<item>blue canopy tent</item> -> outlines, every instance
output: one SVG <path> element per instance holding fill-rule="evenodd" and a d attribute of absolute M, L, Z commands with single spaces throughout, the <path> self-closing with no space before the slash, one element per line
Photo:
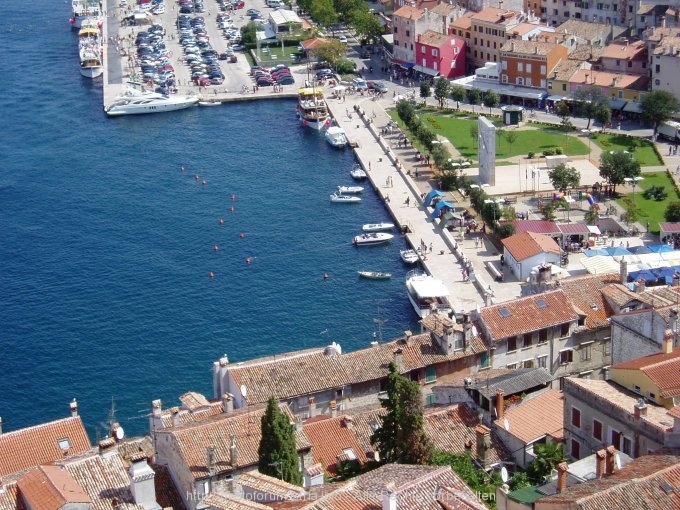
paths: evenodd
<path fill-rule="evenodd" d="M 645 246 L 635 246 L 633 247 L 627 248 L 632 254 L 641 255 L 639 254 L 644 254 L 653 253 L 653 252 L 649 247 Z"/>
<path fill-rule="evenodd" d="M 648 247 L 652 252 L 657 253 L 661 253 L 673 251 L 673 247 L 669 245 L 665 244 L 661 244 L 657 245 L 651 245 Z"/>
<path fill-rule="evenodd" d="M 604 248 L 608 255 L 613 256 L 618 256 L 631 255 L 631 252 L 629 251 L 625 248 L 620 246 L 615 246 L 617 247 L 610 247 Z"/>
<path fill-rule="evenodd" d="M 442 209 L 447 208 L 453 208 L 456 206 L 455 205 L 449 202 L 442 200 L 435 205 L 434 211 L 432 215 L 433 218 L 438 218 Z"/>
<path fill-rule="evenodd" d="M 584 253 L 588 257 L 592 257 L 600 255 L 606 256 L 609 255 L 604 249 L 586 249 Z"/>
<path fill-rule="evenodd" d="M 632 281 L 636 281 L 642 278 L 646 282 L 655 282 L 660 278 L 650 270 L 642 270 L 638 271 L 630 272 L 628 276 Z"/>
<path fill-rule="evenodd" d="M 657 275 L 658 279 L 664 279 L 666 284 L 668 285 L 672 284 L 673 279 L 673 275 L 677 273 L 677 271 L 675 268 L 667 267 L 659 268 L 651 271 L 656 275 Z"/>
<path fill-rule="evenodd" d="M 447 194 L 446 193 L 440 190 L 434 190 L 430 191 L 424 198 L 423 201 L 423 205 L 424 207 L 428 207 L 434 198 L 437 197 L 445 196 Z"/>

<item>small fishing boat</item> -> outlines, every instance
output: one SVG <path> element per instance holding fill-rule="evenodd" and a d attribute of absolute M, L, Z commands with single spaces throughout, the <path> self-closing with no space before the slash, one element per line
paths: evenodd
<path fill-rule="evenodd" d="M 363 169 L 360 164 L 355 164 L 352 168 L 350 172 L 351 177 L 355 179 L 356 180 L 363 180 L 367 178 L 368 177 L 366 173 Z"/>
<path fill-rule="evenodd" d="M 357 194 L 363 192 L 364 188 L 365 187 L 359 186 L 338 186 L 338 192 L 348 194 Z"/>
<path fill-rule="evenodd" d="M 400 255 L 403 261 L 408 264 L 413 264 L 419 261 L 419 253 L 412 249 L 407 249 L 409 250 L 400 250 Z"/>
<path fill-rule="evenodd" d="M 358 275 L 363 278 L 372 279 L 389 279 L 393 276 L 389 272 L 369 271 L 358 271 Z"/>
<path fill-rule="evenodd" d="M 342 148 L 348 145 L 348 140 L 344 129 L 338 126 L 329 126 L 326 131 L 325 136 L 326 141 L 332 146 L 338 148 Z"/>
<path fill-rule="evenodd" d="M 395 227 L 393 223 L 386 222 L 374 223 L 364 224 L 361 229 L 365 232 L 375 232 L 379 231 L 390 230 Z"/>
<path fill-rule="evenodd" d="M 338 192 L 336 192 L 330 195 L 330 201 L 336 203 L 356 203 L 361 202 L 362 199 L 359 197 L 351 195 L 344 195 Z"/>
<path fill-rule="evenodd" d="M 373 233 L 365 233 L 354 237 L 353 242 L 356 246 L 364 246 L 375 245 L 385 243 L 391 240 L 395 236 L 392 234 L 381 232 L 375 232 Z"/>

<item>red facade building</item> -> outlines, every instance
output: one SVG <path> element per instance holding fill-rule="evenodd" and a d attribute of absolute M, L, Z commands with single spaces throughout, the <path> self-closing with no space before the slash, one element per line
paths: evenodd
<path fill-rule="evenodd" d="M 415 64 L 414 70 L 432 76 L 442 76 L 448 79 L 454 79 L 466 75 L 465 40 L 454 35 L 441 34 L 428 29 L 422 35 L 418 35 L 416 43 Z"/>

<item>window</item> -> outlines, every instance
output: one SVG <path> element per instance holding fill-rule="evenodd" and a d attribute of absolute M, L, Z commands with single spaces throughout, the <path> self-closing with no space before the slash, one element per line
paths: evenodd
<path fill-rule="evenodd" d="M 407 30 L 406 33 L 406 37 L 410 37 L 410 30 Z"/>
<path fill-rule="evenodd" d="M 632 443 L 630 439 L 624 436 L 623 437 L 622 446 L 621 451 L 627 455 L 631 455 L 631 451 Z"/>
<path fill-rule="evenodd" d="M 547 343 L 548 339 L 548 330 L 546 329 L 541 329 L 543 330 L 539 330 L 538 335 L 539 338 L 538 343 L 541 344 Z"/>
<path fill-rule="evenodd" d="M 651 401 L 656 402 L 656 397 L 654 393 L 650 392 L 648 392 L 648 399 Z"/>
<path fill-rule="evenodd" d="M 523 64 L 522 62 L 518 62 L 517 65 L 517 71 L 519 72 L 523 72 Z"/>
<path fill-rule="evenodd" d="M 534 360 L 532 359 L 527 359 L 529 360 L 524 360 L 522 363 L 522 367 L 525 368 L 533 368 L 534 366 Z"/>
<path fill-rule="evenodd" d="M 560 337 L 565 337 L 569 336 L 570 326 L 569 322 L 565 324 L 561 324 L 560 329 Z"/>
<path fill-rule="evenodd" d="M 508 76 L 505 74 L 503 74 L 502 77 L 502 83 L 507 84 L 508 82 Z"/>
<path fill-rule="evenodd" d="M 566 91 L 567 90 L 567 86 L 566 83 L 563 83 L 562 86 L 562 91 Z"/>
<path fill-rule="evenodd" d="M 477 39 L 475 36 L 474 41 L 474 45 L 477 45 Z"/>
<path fill-rule="evenodd" d="M 425 382 L 428 383 L 436 381 L 437 378 L 436 373 L 436 367 L 434 365 L 426 367 L 426 373 Z"/>
<path fill-rule="evenodd" d="M 619 67 L 620 65 L 620 60 L 617 59 L 615 62 L 616 66 Z"/>
<path fill-rule="evenodd" d="M 426 404 L 429 405 L 433 405 L 437 403 L 436 394 L 429 394 L 426 399 Z"/>
<path fill-rule="evenodd" d="M 57 441 L 60 449 L 65 450 L 69 450 L 72 446 L 70 441 L 68 438 L 64 438 Z"/>
<path fill-rule="evenodd" d="M 532 86 L 532 81 L 531 77 L 526 77 L 525 80 L 525 85 L 528 86 Z"/>
<path fill-rule="evenodd" d="M 502 68 L 503 70 L 507 70 L 508 66 L 507 65 L 507 60 L 503 60 L 502 63 Z"/>
<path fill-rule="evenodd" d="M 602 441 L 602 424 L 599 420 L 593 419 L 593 433 L 592 431 L 593 438 L 598 439 L 596 440 Z"/>
<path fill-rule="evenodd" d="M 510 352 L 516 351 L 517 347 L 516 345 L 517 343 L 517 338 L 518 337 L 514 336 L 513 337 L 509 337 L 507 340 L 507 351 Z"/>
<path fill-rule="evenodd" d="M 438 57 L 438 51 L 435 47 L 432 51 L 432 55 L 436 57 L 437 55 Z"/>
<path fill-rule="evenodd" d="M 603 343 L 603 354 L 607 356 L 610 355 L 610 351 L 611 345 L 610 339 L 605 339 L 605 341 Z"/>
<path fill-rule="evenodd" d="M 521 77 L 517 77 L 516 80 L 516 85 L 523 86 L 524 84 L 524 79 Z"/>
<path fill-rule="evenodd" d="M 581 427 L 581 413 L 579 409 L 572 406 L 571 411 L 571 423 L 574 427 L 579 428 Z"/>
<path fill-rule="evenodd" d="M 560 362 L 561 364 L 565 364 L 573 362 L 573 352 L 570 348 L 566 350 L 560 352 Z"/>
<path fill-rule="evenodd" d="M 580 459 L 580 442 L 574 439 L 571 439 L 571 456 L 575 459 Z"/>
<path fill-rule="evenodd" d="M 655 66 L 655 73 L 660 73 L 660 66 L 661 65 L 657 64 Z"/>
<path fill-rule="evenodd" d="M 426 48 L 425 46 L 421 46 L 421 53 L 425 54 L 426 52 Z"/>
<path fill-rule="evenodd" d="M 590 361 L 592 357 L 592 343 L 589 343 L 585 345 L 581 345 L 579 349 L 580 353 L 580 360 L 583 361 Z"/>
<path fill-rule="evenodd" d="M 544 368 L 547 368 L 547 360 L 548 356 L 546 355 L 542 356 L 537 357 L 538 367 Z"/>
<path fill-rule="evenodd" d="M 624 97 L 623 92 L 624 91 L 620 90 L 618 92 L 618 97 L 619 99 L 623 99 Z"/>
<path fill-rule="evenodd" d="M 532 71 L 532 65 L 531 63 L 527 63 L 525 69 L 527 73 L 531 73 Z"/>
<path fill-rule="evenodd" d="M 639 394 L 641 393 L 641 388 L 637 385 L 633 385 L 633 391 Z"/>
<path fill-rule="evenodd" d="M 489 356 L 487 352 L 482 352 L 480 358 L 480 367 L 483 368 L 487 368 L 491 365 L 490 364 Z"/>
<path fill-rule="evenodd" d="M 525 333 L 523 337 L 523 344 L 524 348 L 531 347 L 533 338 L 533 334 L 531 333 Z"/>
<path fill-rule="evenodd" d="M 547 71 L 546 70 L 546 65 L 541 65 L 540 69 L 540 73 L 543 75 L 545 75 Z"/>
<path fill-rule="evenodd" d="M 517 368 L 517 364 L 515 363 L 510 364 L 506 365 L 506 368 L 509 369 L 515 369 Z"/>

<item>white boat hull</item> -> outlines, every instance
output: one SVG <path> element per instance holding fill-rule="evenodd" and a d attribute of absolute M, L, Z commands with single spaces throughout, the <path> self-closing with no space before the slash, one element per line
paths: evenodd
<path fill-rule="evenodd" d="M 96 66 L 94 67 L 81 67 L 80 70 L 81 76 L 92 79 L 99 77 L 103 74 L 103 66 Z"/>
<path fill-rule="evenodd" d="M 300 117 L 300 121 L 303 126 L 312 129 L 320 131 L 328 126 L 329 116 L 321 119 L 305 119 L 304 117 Z"/>
<path fill-rule="evenodd" d="M 394 223 L 376 223 L 374 224 L 364 224 L 361 229 L 365 232 L 375 232 L 394 229 Z"/>
<path fill-rule="evenodd" d="M 448 291 L 444 286 L 442 282 L 428 275 L 422 274 L 417 274 L 412 272 L 407 275 L 406 281 L 407 295 L 416 313 L 420 318 L 424 318 L 433 313 L 451 313 L 452 309 L 448 297 Z"/>
<path fill-rule="evenodd" d="M 418 253 L 414 250 L 401 250 L 400 255 L 404 263 L 411 264 L 418 262 L 420 257 L 419 257 Z"/>
<path fill-rule="evenodd" d="M 392 234 L 382 233 L 367 233 L 354 237 L 353 242 L 356 246 L 366 246 L 382 244 L 390 241 L 394 237 Z"/>

